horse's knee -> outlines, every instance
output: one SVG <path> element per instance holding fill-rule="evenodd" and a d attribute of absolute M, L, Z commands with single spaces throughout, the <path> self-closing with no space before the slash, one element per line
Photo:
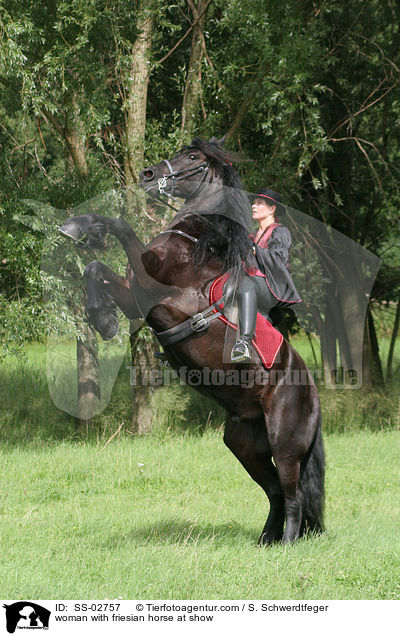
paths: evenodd
<path fill-rule="evenodd" d="M 101 265 L 100 261 L 96 260 L 95 260 L 91 262 L 85 267 L 84 273 L 84 277 L 87 279 L 92 280 L 96 280 L 101 269 Z"/>
<path fill-rule="evenodd" d="M 102 276 L 101 275 L 101 271 L 103 264 L 96 260 L 87 265 L 84 271 L 84 276 L 86 285 L 87 299 L 86 305 L 88 310 L 91 311 L 99 309 L 110 304 L 104 293 L 103 286 L 101 283 Z"/>

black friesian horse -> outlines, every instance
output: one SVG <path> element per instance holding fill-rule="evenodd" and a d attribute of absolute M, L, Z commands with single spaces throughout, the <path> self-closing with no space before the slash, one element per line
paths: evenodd
<path fill-rule="evenodd" d="M 203 313 L 209 306 L 208 292 L 213 281 L 228 269 L 245 262 L 251 244 L 246 219 L 250 219 L 250 205 L 232 163 L 233 158 L 215 138 L 207 142 L 197 138 L 171 159 L 145 169 L 141 173 L 141 185 L 150 195 L 159 196 L 160 192 L 184 199 L 184 205 L 170 226 L 147 245 L 141 243 L 129 225 L 124 220 L 91 215 L 72 218 L 60 228 L 61 234 L 93 246 L 108 233 L 116 235 L 125 250 L 133 276 L 123 279 L 97 260 L 90 263 L 85 270 L 88 316 L 104 339 L 112 338 L 118 330 L 116 304 L 129 319 L 142 315 L 158 337 L 172 367 L 178 370 L 182 367 L 197 373 L 205 368 L 227 370 L 236 368 L 233 363 L 223 361 L 225 326 L 219 319 L 208 322 Z M 260 545 L 279 541 L 290 542 L 309 532 L 320 532 L 323 528 L 324 482 L 324 457 L 319 399 L 312 377 L 297 352 L 284 339 L 278 360 L 271 369 L 280 380 L 272 382 L 266 373 L 263 385 L 229 386 L 198 385 L 197 389 L 214 397 L 227 411 L 224 442 L 266 494 L 270 503 L 269 515 L 259 540 Z M 254 362 L 238 367 L 255 370 L 261 367 L 261 363 Z M 303 379 L 302 383 L 293 382 L 294 374 Z"/>

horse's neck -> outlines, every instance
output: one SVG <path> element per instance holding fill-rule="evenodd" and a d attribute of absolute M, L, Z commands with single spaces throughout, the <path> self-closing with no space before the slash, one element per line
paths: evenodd
<path fill-rule="evenodd" d="M 226 187 L 219 178 L 213 178 L 210 182 L 204 183 L 192 198 L 188 197 L 185 201 L 182 209 L 187 211 L 188 214 L 198 214 L 213 210 L 220 205 L 223 200 L 225 200 L 226 194 Z"/>
<path fill-rule="evenodd" d="M 197 270 L 194 266 L 193 259 L 188 259 L 185 255 L 185 250 L 180 247 L 175 250 L 172 246 L 175 241 L 171 241 L 171 247 L 161 271 L 155 276 L 161 293 L 156 288 L 153 295 L 152 310 L 148 317 L 148 324 L 157 331 L 162 331 L 177 325 L 197 313 L 206 309 L 209 303 L 207 293 L 209 286 L 220 272 L 215 263 L 208 263 Z M 183 222 L 179 225 L 179 229 L 187 233 L 194 233 L 192 224 Z M 186 241 L 189 245 L 190 250 L 190 241 Z M 177 241 L 181 239 L 176 236 Z"/>
<path fill-rule="evenodd" d="M 172 220 L 167 229 L 178 229 L 183 231 L 190 235 L 192 235 L 197 239 L 204 226 L 204 222 L 199 215 L 194 213 L 187 209 L 182 208 L 179 214 Z"/>

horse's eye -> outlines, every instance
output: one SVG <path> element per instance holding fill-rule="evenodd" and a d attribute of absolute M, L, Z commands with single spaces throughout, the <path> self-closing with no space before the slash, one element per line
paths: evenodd
<path fill-rule="evenodd" d="M 197 156 L 193 154 L 191 154 L 190 156 L 189 154 L 189 159 L 192 160 L 196 160 L 197 158 Z"/>

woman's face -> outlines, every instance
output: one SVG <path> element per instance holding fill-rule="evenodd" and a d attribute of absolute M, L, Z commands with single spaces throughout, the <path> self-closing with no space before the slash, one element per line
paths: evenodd
<path fill-rule="evenodd" d="M 275 205 L 270 205 L 265 199 L 261 198 L 255 198 L 252 205 L 252 216 L 258 223 L 269 220 L 273 220 L 276 207 Z"/>

